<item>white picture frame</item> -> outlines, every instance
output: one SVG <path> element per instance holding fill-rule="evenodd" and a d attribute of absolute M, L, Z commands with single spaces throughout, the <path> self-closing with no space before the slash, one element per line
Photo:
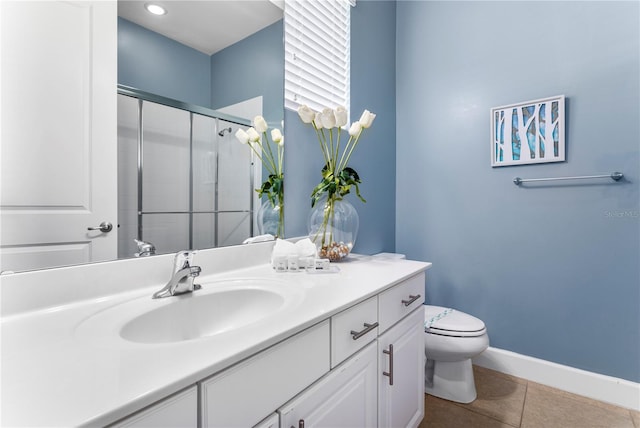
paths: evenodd
<path fill-rule="evenodd" d="M 490 112 L 491 130 L 491 163 L 492 167 L 565 161 L 565 95 L 551 97 L 491 108 Z"/>

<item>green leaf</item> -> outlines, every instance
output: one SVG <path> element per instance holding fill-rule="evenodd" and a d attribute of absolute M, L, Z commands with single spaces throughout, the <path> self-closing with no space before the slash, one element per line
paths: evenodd
<path fill-rule="evenodd" d="M 356 195 L 363 202 L 367 201 L 361 196 L 358 184 L 362 182 L 358 174 L 352 167 L 346 167 L 335 176 L 330 170 L 327 164 L 322 168 L 322 181 L 313 189 L 311 196 L 311 205 L 313 208 L 320 198 L 326 194 L 328 198 L 332 198 L 336 200 L 341 200 L 345 195 L 350 194 L 351 186 L 355 186 Z"/>

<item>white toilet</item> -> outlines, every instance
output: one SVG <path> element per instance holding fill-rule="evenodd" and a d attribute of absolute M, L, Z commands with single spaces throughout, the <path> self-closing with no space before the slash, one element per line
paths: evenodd
<path fill-rule="evenodd" d="M 485 325 L 481 320 L 465 313 L 453 309 L 436 306 L 425 305 L 425 352 L 426 356 L 425 389 L 426 393 L 445 399 L 462 403 L 469 403 L 475 400 L 477 395 L 474 380 L 471 358 L 483 352 L 489 346 L 489 340 Z"/>

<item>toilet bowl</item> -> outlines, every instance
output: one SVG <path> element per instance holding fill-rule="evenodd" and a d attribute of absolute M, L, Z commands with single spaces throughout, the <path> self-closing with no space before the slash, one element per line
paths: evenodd
<path fill-rule="evenodd" d="M 426 359 L 425 382 L 425 392 L 444 399 L 462 403 L 469 403 L 475 400 L 477 395 L 474 380 L 471 359 L 485 350 L 489 344 L 489 339 L 484 323 L 479 319 L 460 311 L 445 307 L 425 305 L 425 351 Z"/>

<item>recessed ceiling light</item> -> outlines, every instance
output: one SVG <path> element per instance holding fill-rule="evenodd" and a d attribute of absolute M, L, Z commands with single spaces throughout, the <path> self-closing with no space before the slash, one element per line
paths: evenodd
<path fill-rule="evenodd" d="M 157 4 L 150 3 L 146 3 L 148 4 L 145 4 L 145 9 L 149 12 L 155 15 L 165 15 L 167 12 L 165 8 Z"/>

